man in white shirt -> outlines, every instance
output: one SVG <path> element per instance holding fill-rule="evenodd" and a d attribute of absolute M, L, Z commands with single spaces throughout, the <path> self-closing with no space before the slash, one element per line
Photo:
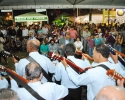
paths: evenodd
<path fill-rule="evenodd" d="M 2 32 L 4 37 L 7 37 L 7 30 L 4 28 L 6 27 L 2 27 L 1 33 Z"/>
<path fill-rule="evenodd" d="M 110 76 L 106 75 L 107 70 L 104 68 L 98 65 L 97 67 L 89 69 L 89 70 L 84 73 L 80 74 L 81 75 L 76 75 L 72 72 L 70 67 L 69 67 L 65 61 L 64 59 L 62 62 L 64 65 L 68 74 L 69 78 L 77 85 L 87 85 L 87 100 L 93 100 L 94 98 L 101 89 L 106 86 L 110 85 L 115 86 L 116 84 L 115 80 L 114 80 L 110 78 L 108 77 Z M 102 64 L 106 66 L 110 69 L 112 67 L 109 67 L 115 65 L 110 63 L 109 64 L 108 59 L 110 51 L 108 47 L 107 46 L 103 44 L 100 44 L 98 45 L 94 48 L 93 53 L 94 62 L 99 63 L 100 65 Z M 118 63 L 118 58 L 116 57 L 117 58 L 113 57 L 115 58 L 114 61 L 116 63 Z"/>
<path fill-rule="evenodd" d="M 38 50 L 39 51 L 40 44 L 39 40 L 35 39 L 32 39 L 28 41 L 27 44 L 27 51 L 29 52 L 29 56 L 31 56 L 35 61 L 39 63 L 46 73 L 48 74 L 48 72 L 51 73 L 55 73 L 56 66 L 55 68 L 54 64 L 50 61 L 50 59 L 40 54 L 39 54 Z M 24 76 L 25 72 L 25 68 L 28 63 L 30 63 L 26 58 L 20 59 L 19 62 L 14 58 L 13 58 L 15 65 L 15 69 L 18 74 L 22 76 Z M 47 78 L 45 78 L 44 74 L 43 77 L 41 80 L 43 83 L 48 81 Z"/>
<path fill-rule="evenodd" d="M 8 88 L 7 89 L 5 88 L 1 89 L 0 90 L 0 100 L 20 100 L 16 92 Z"/>
<path fill-rule="evenodd" d="M 69 79 L 68 75 L 62 63 L 61 62 L 57 64 L 56 72 L 54 76 L 56 77 L 54 78 L 58 81 L 61 81 L 61 85 L 62 85 L 66 86 L 69 90 L 69 92 L 68 96 L 67 96 L 62 100 L 81 100 L 81 90 L 80 86 L 77 85 L 72 82 L 74 81 L 70 80 L 70 77 Z M 76 49 L 74 45 L 72 43 L 68 43 L 65 47 L 64 50 L 67 56 L 67 59 L 70 60 L 70 61 L 78 66 L 83 69 L 89 66 L 90 66 L 90 64 L 88 60 L 87 59 L 83 60 L 75 58 L 74 55 Z M 79 73 L 77 73 L 72 67 L 71 70 L 73 73 L 74 74 L 77 76 Z"/>
<path fill-rule="evenodd" d="M 22 35 L 24 38 L 25 36 L 27 40 L 28 37 L 28 33 L 29 33 L 27 28 L 25 27 L 27 26 L 25 26 L 22 31 Z"/>
<path fill-rule="evenodd" d="M 48 33 L 48 28 L 46 23 L 42 28 L 43 34 L 44 35 L 46 36 Z"/>
<path fill-rule="evenodd" d="M 64 97 L 68 94 L 68 89 L 65 87 L 61 85 L 56 85 L 58 84 L 48 82 L 46 83 L 41 83 L 40 80 L 41 79 L 43 75 L 42 74 L 42 70 L 41 66 L 37 63 L 36 62 L 33 62 L 29 63 L 27 66 L 26 64 L 25 72 L 25 76 L 28 81 L 28 85 L 43 98 L 46 100 L 58 100 Z M 21 100 L 37 100 L 34 96 L 29 93 L 25 88 L 19 88 L 16 82 L 16 81 L 11 78 L 11 89 L 15 91 L 15 93 L 16 91 L 18 95 L 20 99 Z"/>

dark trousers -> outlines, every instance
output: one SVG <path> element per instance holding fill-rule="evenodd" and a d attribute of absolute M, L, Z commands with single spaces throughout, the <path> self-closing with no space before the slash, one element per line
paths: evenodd
<path fill-rule="evenodd" d="M 81 93 L 82 91 L 80 86 L 79 88 L 73 89 L 67 89 L 69 90 L 69 94 L 62 100 L 81 100 Z"/>

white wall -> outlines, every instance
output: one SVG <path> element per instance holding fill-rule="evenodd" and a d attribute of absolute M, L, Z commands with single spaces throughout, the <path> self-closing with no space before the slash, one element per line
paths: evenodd
<path fill-rule="evenodd" d="M 103 15 L 101 14 L 93 14 L 92 17 L 92 23 L 102 23 Z M 89 15 L 84 15 L 86 16 L 81 16 L 77 17 L 75 21 L 79 23 L 82 23 L 89 22 Z"/>

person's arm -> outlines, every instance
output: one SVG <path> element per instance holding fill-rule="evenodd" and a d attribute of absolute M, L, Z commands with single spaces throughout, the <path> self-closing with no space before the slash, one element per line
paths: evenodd
<path fill-rule="evenodd" d="M 123 41 L 123 38 L 118 42 L 122 45 Z"/>
<path fill-rule="evenodd" d="M 82 29 L 81 33 L 81 37 L 84 38 L 84 31 Z"/>
<path fill-rule="evenodd" d="M 15 91 L 16 93 L 18 89 L 19 88 L 16 81 L 10 77 L 11 87 L 11 89 Z"/>
<path fill-rule="evenodd" d="M 18 69 L 18 60 L 15 59 L 14 56 L 12 58 L 15 66 L 15 70 L 17 74 L 19 74 Z"/>
<path fill-rule="evenodd" d="M 118 62 L 118 53 L 115 54 L 117 55 L 114 55 L 110 53 L 110 56 L 113 60 L 116 65 Z"/>
<path fill-rule="evenodd" d="M 49 45 L 47 43 L 47 54 L 49 51 Z"/>
<path fill-rule="evenodd" d="M 63 40 L 63 38 L 59 40 L 59 45 L 58 46 L 59 48 L 63 48 L 63 46 L 64 46 L 62 42 Z"/>
<path fill-rule="evenodd" d="M 40 51 L 42 54 L 42 45 L 40 45 Z"/>
<path fill-rule="evenodd" d="M 117 82 L 117 86 L 120 86 L 124 88 L 124 79 L 120 80 L 118 78 Z"/>
<path fill-rule="evenodd" d="M 61 85 L 59 85 L 55 84 L 54 89 L 54 90 L 56 93 L 55 97 L 56 95 L 55 99 L 58 100 L 62 98 L 63 98 L 68 95 L 68 90 L 65 86 Z"/>
<path fill-rule="evenodd" d="M 92 82 L 92 79 L 90 78 L 90 74 L 88 73 L 87 72 L 79 75 L 75 75 L 72 71 L 72 70 L 68 65 L 65 60 L 65 58 L 62 62 L 67 72 L 70 79 L 77 85 L 86 85 Z"/>
<path fill-rule="evenodd" d="M 62 63 L 57 63 L 59 64 L 55 67 L 57 67 L 55 73 L 54 74 L 54 78 L 58 81 L 60 81 L 62 76 L 60 75 L 62 75 L 61 72 L 61 67 L 64 67 L 60 64 Z"/>
<path fill-rule="evenodd" d="M 20 60 L 19 62 L 14 58 L 13 57 L 15 65 L 15 69 L 16 73 L 20 75 L 20 76 L 24 76 L 25 72 L 25 67 L 29 62 L 29 61 L 25 59 L 26 58 Z"/>
<path fill-rule="evenodd" d="M 51 49 L 51 45 L 49 43 L 48 48 L 50 53 L 52 50 Z"/>
<path fill-rule="evenodd" d="M 56 69 L 56 68 L 52 62 L 51 60 L 50 62 L 50 59 L 46 57 L 45 59 L 47 63 L 46 64 L 47 68 L 50 73 L 55 73 Z"/>
<path fill-rule="evenodd" d="M 82 42 L 79 43 L 81 43 L 81 47 L 80 50 L 84 49 L 83 48 Z"/>

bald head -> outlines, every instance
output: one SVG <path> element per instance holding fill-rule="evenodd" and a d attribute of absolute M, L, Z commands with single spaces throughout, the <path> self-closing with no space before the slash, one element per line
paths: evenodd
<path fill-rule="evenodd" d="M 34 51 L 38 51 L 40 46 L 40 44 L 39 40 L 36 39 L 32 39 L 28 41 L 27 44 L 28 45 L 27 49 L 29 52 Z"/>
<path fill-rule="evenodd" d="M 113 86 L 107 86 L 103 88 L 102 88 L 98 94 L 96 98 L 96 100 L 125 100 L 125 91 L 123 87 Z"/>

